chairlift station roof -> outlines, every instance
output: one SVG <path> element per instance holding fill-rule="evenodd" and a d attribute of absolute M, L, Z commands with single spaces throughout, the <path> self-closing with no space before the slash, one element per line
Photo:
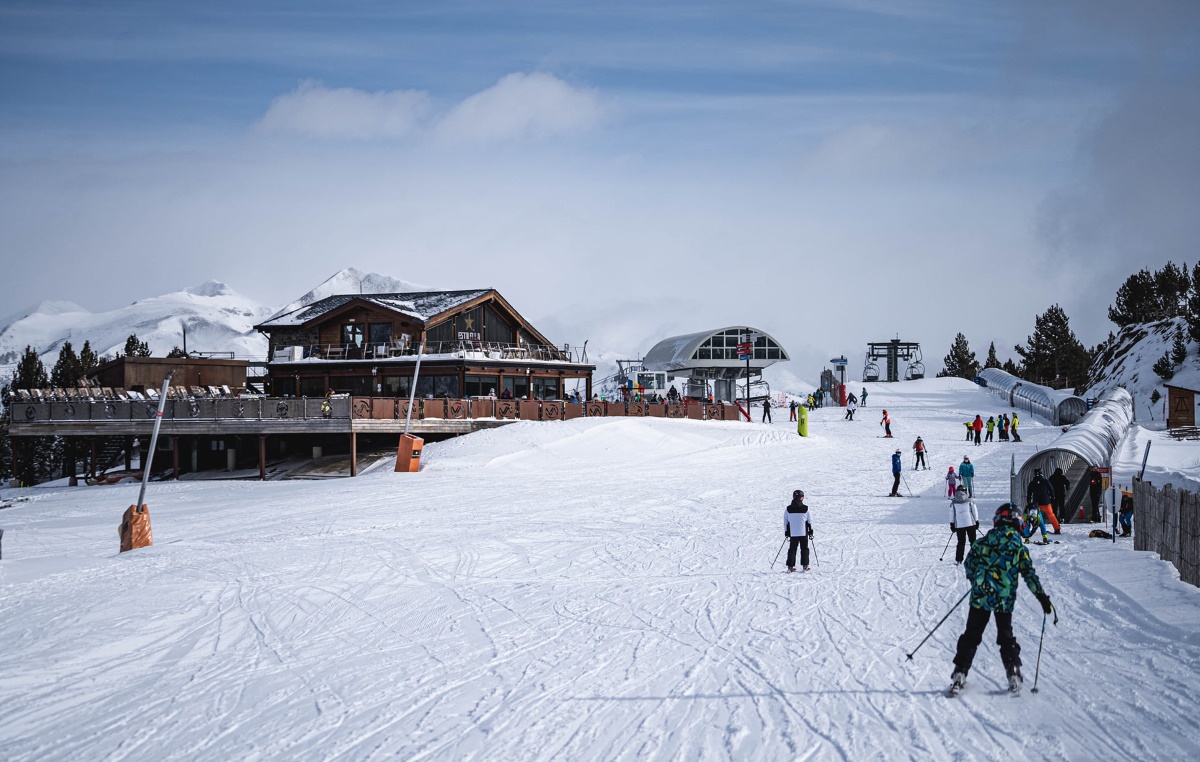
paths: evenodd
<path fill-rule="evenodd" d="M 738 359 L 737 345 L 749 335 L 753 344 L 753 355 L 749 362 L 751 368 L 760 370 L 781 360 L 791 360 L 789 356 L 778 341 L 762 330 L 746 326 L 730 326 L 721 328 L 667 338 L 654 345 L 644 356 L 643 365 L 647 371 L 675 372 L 708 369 L 744 369 L 747 361 Z"/>

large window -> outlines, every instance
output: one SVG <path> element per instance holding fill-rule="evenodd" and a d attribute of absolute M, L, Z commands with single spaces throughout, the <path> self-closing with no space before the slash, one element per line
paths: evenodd
<path fill-rule="evenodd" d="M 550 400 L 559 399 L 559 380 L 556 378 L 532 378 L 533 399 L 537 399 Z"/>
<path fill-rule="evenodd" d="M 365 336 L 365 325 L 360 323 L 344 323 L 341 328 L 341 344 L 348 346 L 362 347 Z"/>
<path fill-rule="evenodd" d="M 732 329 L 715 334 L 700 345 L 693 358 L 700 360 L 737 360 L 737 345 L 743 341 L 744 333 L 736 329 Z M 785 359 L 780 346 L 768 337 L 760 334 L 753 341 L 753 358 L 757 360 L 776 359 Z"/>
<path fill-rule="evenodd" d="M 323 397 L 326 392 L 323 378 L 318 378 L 308 377 L 300 379 L 300 395 L 308 397 Z"/>
<path fill-rule="evenodd" d="M 499 380 L 498 376 L 465 375 L 464 396 L 468 397 L 481 396 L 487 396 L 492 393 L 499 395 L 500 391 Z"/>
<path fill-rule="evenodd" d="M 369 344 L 373 346 L 382 345 L 390 345 L 392 338 L 392 329 L 393 327 L 391 323 L 373 323 L 369 325 Z"/>
<path fill-rule="evenodd" d="M 512 398 L 518 399 L 529 396 L 529 381 L 527 377 L 521 376 L 512 376 L 503 378 L 503 385 L 504 391 L 508 391 Z"/>

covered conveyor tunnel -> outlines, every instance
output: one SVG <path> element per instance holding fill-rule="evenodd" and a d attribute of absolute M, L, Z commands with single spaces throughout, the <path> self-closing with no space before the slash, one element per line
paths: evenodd
<path fill-rule="evenodd" d="M 1010 490 L 1010 499 L 1013 504 L 1024 506 L 1027 490 L 1037 468 L 1048 478 L 1060 467 L 1070 483 L 1069 492 L 1062 504 L 1064 514 L 1058 517 L 1068 524 L 1075 516 L 1075 509 L 1087 494 L 1089 482 L 1087 474 L 1091 466 L 1103 466 L 1110 463 L 1112 454 L 1131 424 L 1133 415 L 1133 401 L 1128 391 L 1119 386 L 1104 391 L 1092 409 L 1048 447 L 1026 460 L 1013 475 Z"/>
<path fill-rule="evenodd" d="M 1007 400 L 1012 407 L 1026 410 L 1047 420 L 1056 425 L 1072 424 L 1081 419 L 1088 411 L 1086 401 L 1072 393 L 1054 389 L 1025 381 L 998 368 L 988 368 L 981 371 L 977 377 L 989 391 Z"/>

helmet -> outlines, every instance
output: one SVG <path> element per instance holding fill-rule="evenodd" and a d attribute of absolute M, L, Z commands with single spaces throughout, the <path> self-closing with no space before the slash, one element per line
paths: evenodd
<path fill-rule="evenodd" d="M 964 485 L 959 484 L 956 489 L 956 492 L 967 492 L 967 489 L 965 485 Z"/>
<path fill-rule="evenodd" d="M 922 441 L 922 437 L 918 436 L 917 439 L 917 441 Z"/>
<path fill-rule="evenodd" d="M 793 491 L 793 499 L 803 499 L 804 495 L 803 490 L 798 489 Z"/>
<path fill-rule="evenodd" d="M 1020 528 L 1020 517 L 1018 511 L 1009 503 L 1005 503 L 997 508 L 993 518 L 993 525 L 997 527 L 1004 526 L 1009 526 L 1015 528 Z"/>
<path fill-rule="evenodd" d="M 883 414 L 887 415 L 887 410 L 885 409 L 882 410 Z"/>
<path fill-rule="evenodd" d="M 1039 476 L 1043 473 L 1041 468 L 1035 468 L 1034 470 L 1034 474 L 1035 476 Z"/>
<path fill-rule="evenodd" d="M 952 471 L 954 470 L 953 466 L 950 466 L 948 469 L 948 471 Z"/>
<path fill-rule="evenodd" d="M 969 463 L 969 458 L 968 456 L 964 456 L 963 461 Z"/>

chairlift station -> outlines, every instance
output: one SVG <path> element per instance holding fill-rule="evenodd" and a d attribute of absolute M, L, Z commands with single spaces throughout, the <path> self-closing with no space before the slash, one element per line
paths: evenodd
<path fill-rule="evenodd" d="M 898 338 L 885 342 L 870 342 L 866 353 L 862 381 L 867 382 L 913 380 L 924 378 L 925 370 L 922 360 L 922 354 L 919 343 L 902 341 Z M 879 363 L 883 359 L 887 377 L 881 379 Z M 906 363 L 902 376 L 900 370 L 901 362 Z"/>

